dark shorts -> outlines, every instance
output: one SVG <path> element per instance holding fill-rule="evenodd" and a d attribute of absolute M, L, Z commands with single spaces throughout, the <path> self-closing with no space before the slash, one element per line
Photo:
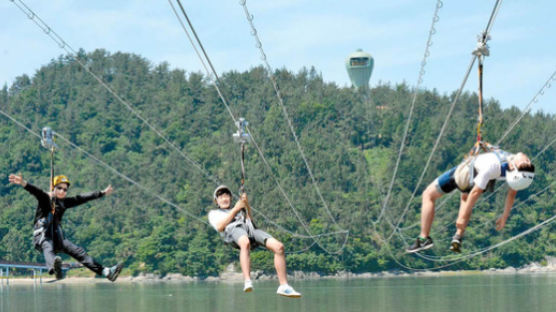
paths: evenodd
<path fill-rule="evenodd" d="M 251 249 L 257 248 L 259 246 L 266 247 L 266 243 L 267 239 L 272 238 L 272 236 L 264 231 L 259 229 L 255 229 L 252 234 L 253 235 L 248 235 L 248 232 L 242 227 L 234 227 L 230 234 L 233 239 L 233 243 L 236 248 L 239 248 L 238 243 L 240 237 L 245 236 L 249 238 L 251 245 Z"/>
<path fill-rule="evenodd" d="M 445 172 L 436 179 L 433 183 L 435 183 L 436 189 L 439 193 L 446 194 L 451 192 L 456 189 L 457 189 L 457 184 L 456 184 L 454 175 L 457 168 L 458 167 L 453 167 L 453 168 Z"/>

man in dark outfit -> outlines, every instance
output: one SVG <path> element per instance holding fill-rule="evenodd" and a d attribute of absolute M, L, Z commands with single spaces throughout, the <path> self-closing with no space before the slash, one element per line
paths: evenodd
<path fill-rule="evenodd" d="M 112 193 L 112 188 L 110 185 L 102 191 L 91 192 L 78 195 L 74 197 L 66 197 L 70 182 L 66 176 L 58 176 L 54 177 L 53 182 L 54 189 L 52 193 L 47 193 L 23 179 L 21 175 L 9 174 L 9 182 L 15 184 L 20 185 L 27 191 L 37 198 L 38 204 L 35 215 L 34 222 L 33 242 L 36 249 L 43 253 L 49 274 L 55 274 L 57 279 L 63 278 L 61 266 L 62 264 L 62 258 L 55 255 L 61 252 L 69 255 L 97 274 L 107 277 L 110 281 L 114 282 L 117 278 L 121 270 L 123 265 L 120 263 L 112 267 L 104 267 L 87 254 L 83 248 L 74 244 L 65 238 L 61 226 L 61 221 L 66 209 L 71 208 Z"/>

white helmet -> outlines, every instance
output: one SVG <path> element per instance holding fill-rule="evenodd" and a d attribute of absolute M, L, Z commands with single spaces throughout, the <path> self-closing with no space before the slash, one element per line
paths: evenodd
<path fill-rule="evenodd" d="M 535 175 L 534 172 L 524 171 L 518 171 L 517 168 L 513 170 L 506 172 L 506 180 L 510 188 L 514 190 L 519 191 L 524 189 L 528 187 L 532 182 Z"/>
<path fill-rule="evenodd" d="M 216 200 L 217 198 L 217 193 L 223 190 L 227 190 L 230 195 L 232 194 L 230 188 L 225 185 L 220 185 L 214 190 L 213 195 L 213 199 Z"/>

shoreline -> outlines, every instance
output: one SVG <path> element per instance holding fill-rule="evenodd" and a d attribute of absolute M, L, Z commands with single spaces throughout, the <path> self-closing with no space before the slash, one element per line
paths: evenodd
<path fill-rule="evenodd" d="M 394 271 L 386 271 L 374 273 L 361 273 L 341 272 L 331 275 L 324 275 L 314 272 L 309 272 L 295 271 L 288 275 L 288 279 L 293 281 L 310 280 L 341 280 L 364 279 L 398 278 L 413 277 L 438 277 L 459 276 L 482 275 L 538 274 L 551 274 L 556 273 L 556 263 L 551 262 L 544 267 L 537 263 L 533 263 L 520 268 L 509 267 L 502 269 L 471 270 L 437 271 L 420 271 L 416 272 Z M 117 279 L 117 283 L 124 283 L 128 284 L 139 283 L 185 283 L 200 282 L 239 283 L 243 282 L 242 274 L 233 270 L 233 266 L 231 264 L 226 271 L 217 276 L 212 276 L 204 278 L 185 276 L 178 273 L 172 273 L 168 274 L 163 277 L 150 273 L 136 276 L 123 276 Z M 42 284 L 63 284 L 67 285 L 86 284 L 113 283 L 104 278 L 89 276 L 91 277 L 68 277 L 62 280 L 52 283 L 55 279 L 48 275 L 42 277 Z M 34 279 L 30 277 L 13 277 L 9 279 L 9 285 L 24 285 L 41 284 L 39 278 Z M 261 271 L 253 271 L 251 279 L 260 281 L 273 280 L 277 280 L 276 275 L 269 275 L 265 274 Z M 0 287 L 6 286 L 6 279 L 4 277 L 0 279 Z"/>

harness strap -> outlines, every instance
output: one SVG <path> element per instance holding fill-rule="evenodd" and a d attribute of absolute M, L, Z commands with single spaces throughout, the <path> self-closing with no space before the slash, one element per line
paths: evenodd
<path fill-rule="evenodd" d="M 501 173 L 502 175 L 503 166 L 503 162 L 507 162 L 507 158 L 510 154 L 509 152 L 502 150 L 491 145 L 487 143 L 486 143 L 491 150 L 490 152 L 492 152 L 497 158 L 499 162 L 501 169 Z M 474 178 L 476 175 L 474 166 L 476 158 L 476 156 L 472 156 L 472 158 L 469 164 L 469 185 L 471 186 L 473 183 Z"/>

